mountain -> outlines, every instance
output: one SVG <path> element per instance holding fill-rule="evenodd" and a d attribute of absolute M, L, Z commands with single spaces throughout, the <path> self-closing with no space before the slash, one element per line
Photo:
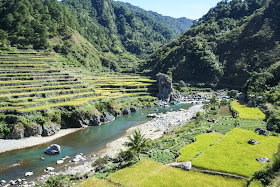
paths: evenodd
<path fill-rule="evenodd" d="M 52 51 L 53 50 L 65 57 L 65 62 L 77 66 L 82 66 L 96 70 L 105 67 L 118 71 L 123 67 L 129 67 L 130 69 L 137 66 L 138 58 L 143 58 L 155 51 L 158 48 L 174 39 L 180 32 L 177 27 L 182 27 L 171 22 L 177 19 L 170 18 L 171 23 L 157 19 L 148 12 L 143 10 L 141 12 L 133 11 L 125 6 L 110 0 L 64 0 L 60 2 L 56 0 L 0 0 L 0 12 L 1 16 L 0 23 L 0 46 L 5 47 L 15 47 L 21 49 L 31 49 Z"/>
<path fill-rule="evenodd" d="M 147 11 L 139 7 L 131 5 L 130 3 L 126 3 L 117 1 L 116 3 L 120 5 L 125 6 L 131 10 L 132 11 L 139 15 L 144 14 L 145 14 L 162 23 L 163 24 L 164 24 L 169 28 L 170 28 L 173 33 L 172 35 L 177 38 L 183 33 L 190 28 L 193 24 L 193 20 L 184 17 L 180 18 L 176 18 L 178 19 L 168 16 L 164 16 L 155 12 L 151 11 Z"/>
<path fill-rule="evenodd" d="M 268 68 L 280 60 L 278 55 L 280 51 L 279 38 L 279 4 L 277 1 L 257 0 L 234 0 L 232 1 L 223 1 L 219 3 L 204 16 L 195 23 L 193 27 L 186 32 L 178 39 L 164 46 L 148 57 L 146 61 L 142 66 L 142 70 L 147 73 L 154 75 L 159 72 L 167 73 L 172 76 L 175 81 L 183 80 L 188 83 L 195 84 L 202 83 L 211 86 L 215 86 L 241 89 L 245 84 L 248 78 L 250 78 L 252 72 L 261 72 Z"/>

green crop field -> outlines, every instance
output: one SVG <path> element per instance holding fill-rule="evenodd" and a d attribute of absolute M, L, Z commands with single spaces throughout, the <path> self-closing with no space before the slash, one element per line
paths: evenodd
<path fill-rule="evenodd" d="M 181 154 L 178 159 L 179 162 L 183 162 L 192 160 L 194 158 L 199 154 L 205 152 L 210 146 L 211 145 L 217 142 L 223 135 L 219 133 L 206 133 L 208 134 L 203 134 L 196 136 L 196 142 L 191 144 L 187 145 L 180 150 L 180 154 Z"/>
<path fill-rule="evenodd" d="M 229 178 L 224 177 L 200 173 L 201 172 L 193 172 L 195 171 L 190 172 L 168 166 L 162 164 L 157 162 L 148 160 L 144 160 L 130 167 L 116 172 L 108 176 L 108 179 L 114 182 L 119 183 L 124 186 L 135 187 L 133 186 L 154 187 L 174 186 L 178 187 L 182 186 L 183 187 L 204 186 L 202 187 L 217 186 L 225 186 L 230 187 L 230 186 L 234 187 L 239 186 L 248 186 L 246 181 Z"/>
<path fill-rule="evenodd" d="M 265 115 L 260 109 L 252 107 L 248 107 L 245 105 L 240 104 L 238 101 L 233 101 L 231 104 L 232 108 L 239 113 L 239 117 L 245 119 L 264 119 L 266 116 Z"/>
<path fill-rule="evenodd" d="M 206 151 L 197 158 L 193 160 L 193 165 L 196 167 L 212 170 L 235 174 L 247 177 L 251 177 L 256 171 L 264 167 L 266 164 L 259 163 L 256 159 L 260 157 L 267 157 L 272 160 L 273 154 L 277 152 L 278 145 L 280 142 L 280 138 L 260 135 L 252 131 L 247 131 L 249 130 L 235 128 L 230 132 L 225 135 L 218 143 L 212 146 Z M 248 144 L 249 139 L 254 139 L 261 143 L 258 145 L 252 145 Z"/>
<path fill-rule="evenodd" d="M 220 116 L 220 117 L 215 124 L 213 124 L 212 130 L 213 130 L 220 133 L 226 133 L 230 131 L 235 128 L 235 121 L 237 120 L 230 115 L 222 115 L 224 116 Z M 250 130 L 254 130 L 259 127 L 265 129 L 266 127 L 266 122 L 262 121 L 264 120 L 256 119 L 240 119 L 240 128 Z M 211 123 L 208 124 L 211 125 Z"/>
<path fill-rule="evenodd" d="M 79 68 L 71 67 L 71 69 L 63 68 L 63 62 L 60 62 L 58 54 L 48 53 L 25 53 L 23 54 L 15 52 L 11 53 L 7 52 L 7 54 L 4 53 L 0 54 L 0 87 L 0 111 L 11 110 L 17 110 L 20 112 L 30 112 L 38 110 L 42 110 L 54 107 L 75 106 L 83 105 L 89 102 L 93 102 L 102 100 L 115 99 L 119 100 L 123 98 L 144 96 L 145 95 L 151 95 L 147 92 L 150 86 L 156 82 L 146 77 L 127 74 L 110 74 L 102 73 L 96 74 L 85 70 L 81 71 Z"/>
<path fill-rule="evenodd" d="M 91 178 L 88 179 L 79 185 L 81 187 L 117 187 L 117 185 L 114 185 L 114 184 L 107 181 L 103 179 Z"/>

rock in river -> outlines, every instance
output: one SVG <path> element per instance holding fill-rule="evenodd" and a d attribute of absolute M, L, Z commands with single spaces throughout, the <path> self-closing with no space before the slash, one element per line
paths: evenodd
<path fill-rule="evenodd" d="M 56 164 L 58 164 L 59 165 L 64 163 L 64 160 L 57 160 Z"/>
<path fill-rule="evenodd" d="M 51 155 L 60 154 L 61 153 L 61 149 L 59 145 L 55 144 L 52 144 L 52 145 L 48 147 L 45 151 L 45 154 Z"/>
<path fill-rule="evenodd" d="M 32 176 L 33 174 L 33 172 L 26 172 L 25 175 L 25 177 Z"/>

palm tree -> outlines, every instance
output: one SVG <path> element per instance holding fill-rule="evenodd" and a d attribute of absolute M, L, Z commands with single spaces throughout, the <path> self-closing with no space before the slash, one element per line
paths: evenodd
<path fill-rule="evenodd" d="M 124 144 L 132 150 L 136 151 L 138 158 L 139 162 L 141 160 L 140 157 L 140 153 L 142 149 L 146 146 L 147 139 L 145 138 L 144 137 L 144 136 L 139 130 L 135 130 L 132 136 L 128 136 L 129 142 L 127 142 Z"/>

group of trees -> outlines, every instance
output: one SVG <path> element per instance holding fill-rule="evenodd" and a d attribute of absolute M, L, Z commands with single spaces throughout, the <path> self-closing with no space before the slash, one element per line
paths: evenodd
<path fill-rule="evenodd" d="M 77 23 L 72 14 L 68 11 L 66 7 L 59 3 L 55 0 L 44 0 L 46 1 L 36 0 L 31 1 L 29 0 L 2 0 L 0 4 L 0 12 L 1 16 L 0 23 L 0 31 L 1 35 L 0 40 L 0 45 L 3 46 L 12 45 L 21 48 L 26 48 L 45 49 L 51 46 L 50 45 L 48 39 L 52 36 L 57 35 L 67 26 L 75 27 L 75 22 Z"/>
<path fill-rule="evenodd" d="M 261 72 L 280 59 L 276 54 L 280 51 L 279 38 L 279 18 L 275 17 L 279 14 L 279 2 L 272 0 L 234 0 L 230 1 L 223 1 L 219 3 L 193 25 L 193 27 L 183 34 L 180 38 L 158 50 L 149 57 L 144 64 L 143 68 L 151 67 L 150 73 L 153 74 L 160 72 L 172 74 L 175 81 L 183 80 L 187 83 L 193 84 L 204 82 L 206 86 L 210 86 L 227 87 L 233 89 L 242 89 L 246 82 L 251 76 L 251 72 Z"/>

